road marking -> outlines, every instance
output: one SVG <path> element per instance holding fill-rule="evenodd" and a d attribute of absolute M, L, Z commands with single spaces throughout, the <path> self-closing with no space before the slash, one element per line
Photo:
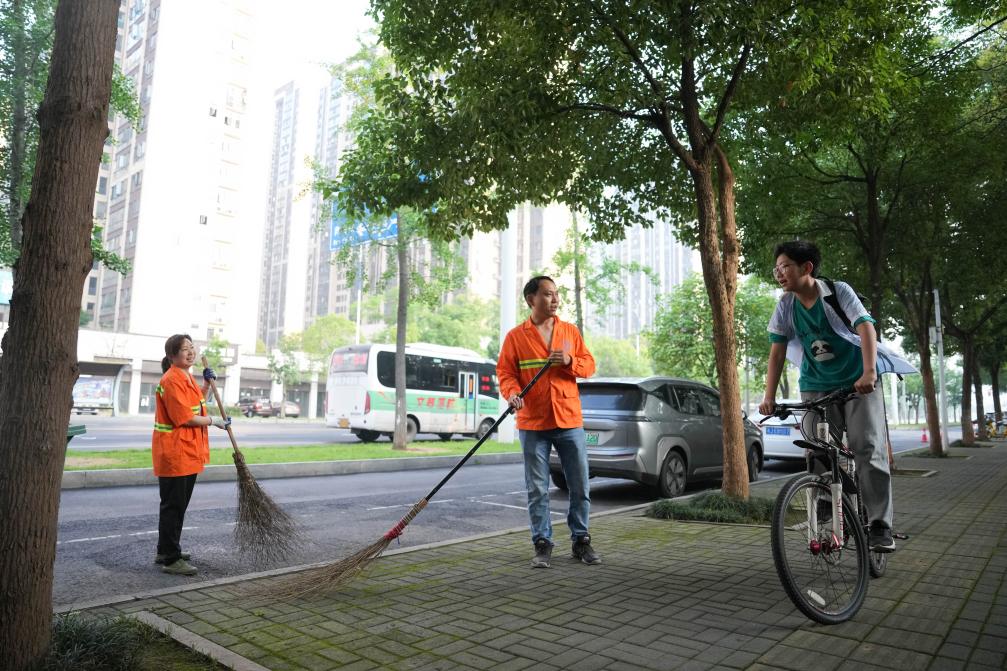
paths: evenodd
<path fill-rule="evenodd" d="M 159 532 L 156 530 L 147 530 L 149 531 L 134 532 L 126 534 L 118 534 L 96 537 L 90 537 L 61 541 L 57 541 L 56 545 L 106 540 L 111 539 L 121 538 L 124 536 L 137 536 L 155 534 Z M 182 530 L 194 530 L 200 528 L 197 526 L 183 526 Z"/>
<path fill-rule="evenodd" d="M 399 505 L 384 506 L 365 508 L 369 511 L 376 510 L 382 510 L 400 508 L 411 508 L 414 504 L 397 504 Z M 453 499 L 443 499 L 428 502 L 428 505 L 435 504 L 439 504 L 452 502 L 456 501 Z"/>
<path fill-rule="evenodd" d="M 527 507 L 507 504 L 476 499 L 470 499 L 470 502 L 502 507 L 520 510 L 527 511 Z M 550 511 L 551 515 L 556 515 L 562 517 L 566 516 L 562 513 L 554 511 Z"/>

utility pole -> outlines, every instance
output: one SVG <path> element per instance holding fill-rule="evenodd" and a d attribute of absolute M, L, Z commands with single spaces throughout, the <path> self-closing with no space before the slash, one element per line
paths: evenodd
<path fill-rule="evenodd" d="M 500 257 L 500 324 L 499 341 L 502 345 L 509 330 L 515 326 L 516 314 L 516 233 L 513 222 L 509 222 L 508 228 L 501 232 Z M 498 440 L 502 443 L 513 443 L 515 439 L 515 420 L 513 415 L 509 415 L 498 427 Z M 498 409 L 502 413 L 507 409 L 508 401 L 500 394 Z"/>
<path fill-rule="evenodd" d="M 947 393 L 945 379 L 945 366 L 943 342 L 943 332 L 940 308 L 939 290 L 935 288 L 933 291 L 934 295 L 935 317 L 935 339 L 937 347 L 940 394 L 940 411 L 942 450 L 946 455 L 949 447 L 947 405 Z"/>

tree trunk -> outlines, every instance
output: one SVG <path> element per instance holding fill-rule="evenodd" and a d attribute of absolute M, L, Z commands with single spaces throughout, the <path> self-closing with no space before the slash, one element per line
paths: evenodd
<path fill-rule="evenodd" d="M 77 337 L 82 283 L 93 262 L 90 244 L 94 190 L 107 127 L 119 0 L 93 0 L 86 2 L 61 2 L 56 12 L 54 44 L 46 93 L 38 113 L 40 133 L 31 196 L 23 215 L 23 239 L 11 301 L 10 326 L 1 343 L 7 355 L 0 358 L 0 621 L 0 645 L 5 669 L 23 671 L 46 653 L 51 633 L 53 567 L 55 556 L 60 487 L 74 382 L 77 377 Z"/>
<path fill-rule="evenodd" d="M 691 171 L 698 210 L 699 243 L 702 269 L 712 312 L 715 357 L 718 375 L 723 433 L 723 460 L 724 464 L 722 488 L 726 495 L 742 498 L 749 496 L 747 459 L 740 400 L 734 322 L 734 286 L 736 282 L 738 249 L 734 218 L 733 174 L 725 158 L 721 153 L 718 157 L 718 194 L 720 198 L 720 222 L 714 192 L 712 175 L 709 168 Z M 721 247 L 721 235 L 725 243 Z"/>
<path fill-rule="evenodd" d="M 926 405 L 925 417 L 930 438 L 929 449 L 932 456 L 942 456 L 944 448 L 942 444 L 942 434 L 940 430 L 940 418 L 937 399 L 937 393 L 934 378 L 929 343 L 921 347 L 917 350 L 920 357 L 920 370 L 923 386 L 923 399 Z M 916 423 L 918 423 L 919 401 L 915 403 L 916 415 Z"/>
<path fill-rule="evenodd" d="M 581 243 L 576 212 L 572 212 L 572 216 L 574 243 L 574 284 L 576 319 L 576 325 L 583 338 L 585 335 L 583 317 L 583 287 L 580 268 Z"/>
<path fill-rule="evenodd" d="M 407 329 L 409 287 L 408 242 L 402 232 L 403 222 L 400 221 L 396 246 L 398 269 L 398 296 L 396 334 L 395 369 L 395 426 L 392 449 L 403 450 L 407 449 L 406 403 L 407 399 L 406 384 L 406 357 L 405 352 Z"/>
<path fill-rule="evenodd" d="M 999 371 L 1002 364 L 999 360 L 990 364 L 989 369 L 991 380 L 991 384 L 993 396 L 993 407 L 995 422 L 998 424 L 1003 421 L 1003 416 L 1000 398 Z"/>
<path fill-rule="evenodd" d="M 961 397 L 961 413 L 962 443 L 966 445 L 973 445 L 975 441 L 975 435 L 972 428 L 971 420 L 972 410 L 971 403 L 972 367 L 973 351 L 971 338 L 961 337 L 962 345 L 963 371 Z"/>
<path fill-rule="evenodd" d="M 972 363 L 972 372 L 974 383 L 974 390 L 976 406 L 977 430 L 977 438 L 980 440 L 986 440 L 989 438 L 986 424 L 982 388 L 981 372 L 977 353 L 973 352 Z"/>

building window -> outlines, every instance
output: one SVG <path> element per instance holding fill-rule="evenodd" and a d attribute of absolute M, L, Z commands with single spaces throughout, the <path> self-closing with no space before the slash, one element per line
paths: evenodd
<path fill-rule="evenodd" d="M 207 225 L 207 216 L 205 215 L 200 215 L 199 218 L 199 224 L 203 225 Z"/>
<path fill-rule="evenodd" d="M 88 295 L 95 295 L 97 290 L 97 279 L 98 278 L 94 277 L 89 278 L 88 291 Z M 93 307 L 93 302 L 90 306 Z"/>
<path fill-rule="evenodd" d="M 101 176 L 103 177 L 99 177 L 97 191 L 97 193 L 102 194 L 106 194 L 108 181 L 107 177 Z"/>
<path fill-rule="evenodd" d="M 217 115 L 217 110 L 216 108 L 211 106 L 209 109 L 209 116 L 212 117 L 216 117 Z"/>
<path fill-rule="evenodd" d="M 132 175 L 132 185 L 134 188 L 140 186 L 142 182 L 142 171 L 138 171 Z"/>

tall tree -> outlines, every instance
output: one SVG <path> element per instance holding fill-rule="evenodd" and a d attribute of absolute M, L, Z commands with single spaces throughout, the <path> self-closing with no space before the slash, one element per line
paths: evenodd
<path fill-rule="evenodd" d="M 0 609 L 0 642 L 5 668 L 21 671 L 43 656 L 50 638 L 52 617 L 52 587 L 61 478 L 73 384 L 77 377 L 77 339 L 80 297 L 84 278 L 92 266 L 91 240 L 93 194 L 107 128 L 118 0 L 93 0 L 89 2 L 61 2 L 56 12 L 54 44 L 45 95 L 38 114 L 40 132 L 31 193 L 22 217 L 23 239 L 11 301 L 10 326 L 2 341 L 4 356 L 0 358 Z"/>
<path fill-rule="evenodd" d="M 718 377 L 724 403 L 725 492 L 747 497 L 748 487 L 733 326 L 739 248 L 734 209 L 734 174 L 729 137 L 735 102 L 766 106 L 779 100 L 789 82 L 800 92 L 827 80 L 831 87 L 822 100 L 853 94 L 881 99 L 889 78 L 867 75 L 888 58 L 887 38 L 919 18 L 919 11 L 891 11 L 891 2 L 793 4 L 785 1 L 593 0 L 496 4 L 472 1 L 432 0 L 419 5 L 407 0 L 371 0 L 382 38 L 400 70 L 384 82 L 381 95 L 397 113 L 396 120 L 373 135 L 372 169 L 355 180 L 360 202 L 409 204 L 432 212 L 431 225 L 446 236 L 507 225 L 506 213 L 520 202 L 560 201 L 590 217 L 594 239 L 618 239 L 626 225 L 646 224 L 649 216 L 678 221 L 681 234 L 698 246 L 713 320 Z"/>
<path fill-rule="evenodd" d="M 39 130 L 36 113 L 45 90 L 53 41 L 56 0 L 0 0 L 0 118 L 7 120 L 1 127 L 4 140 L 0 144 L 0 170 L 3 182 L 0 192 L 6 207 L 5 217 L 0 218 L 0 264 L 11 266 L 19 253 L 22 235 L 21 216 L 30 194 Z M 116 68 L 112 80 L 111 107 L 136 125 L 140 119 L 140 109 L 132 82 Z M 121 273 L 129 272 L 129 263 L 102 247 L 100 227 L 94 227 L 92 234 L 92 246 L 98 261 Z"/>

